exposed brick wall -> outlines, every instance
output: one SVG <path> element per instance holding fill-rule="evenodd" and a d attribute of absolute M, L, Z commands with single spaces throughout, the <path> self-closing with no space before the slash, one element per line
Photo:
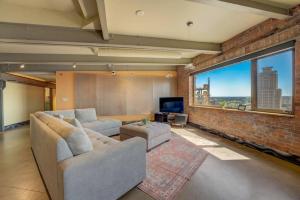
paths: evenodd
<path fill-rule="evenodd" d="M 210 129 L 217 130 L 231 136 L 234 136 L 249 142 L 261 145 L 284 152 L 300 156 L 300 150 L 299 146 L 300 140 L 300 133 L 296 129 L 296 118 L 291 118 L 260 114 L 226 110 L 218 109 L 213 109 L 196 107 L 192 108 L 192 106 L 189 110 L 189 121 L 193 123 L 201 125 Z"/>
<path fill-rule="evenodd" d="M 294 17 L 284 20 L 272 19 L 272 18 L 265 21 L 241 33 L 226 41 L 222 44 L 222 51 L 224 52 L 234 48 L 238 46 L 244 46 L 261 38 L 263 38 L 281 31 L 300 22 L 300 6 L 296 6 L 290 10 L 291 14 L 295 16 Z"/>
<path fill-rule="evenodd" d="M 190 101 L 189 92 L 190 87 L 189 80 L 189 76 L 191 71 L 189 70 L 187 70 L 182 67 L 177 67 L 177 95 L 180 96 L 184 97 L 184 107 L 185 113 L 188 113 L 189 111 L 189 99 Z"/>
<path fill-rule="evenodd" d="M 196 67 L 195 71 L 199 71 L 201 70 L 225 61 L 234 59 L 251 53 L 257 51 L 262 50 L 275 45 L 273 44 L 278 44 L 283 43 L 295 38 L 300 35 L 300 13 L 286 20 L 280 20 L 270 19 L 263 22 L 249 29 L 226 41 L 222 45 L 222 53 L 215 55 L 200 55 L 194 58 L 193 62 Z"/>
<path fill-rule="evenodd" d="M 215 54 L 200 54 L 200 55 L 193 59 L 193 64 L 196 66 L 200 64 L 205 62 L 206 61 L 210 60 L 216 57 L 218 54 L 217 55 Z"/>
<path fill-rule="evenodd" d="M 227 51 L 237 46 L 242 46 L 250 43 L 258 39 L 258 38 L 262 38 L 267 36 L 271 33 L 277 30 L 279 25 L 280 25 L 281 21 L 276 19 L 269 19 L 235 36 L 222 44 L 222 49 L 223 51 Z"/>
<path fill-rule="evenodd" d="M 291 38 L 295 38 L 300 35 L 300 25 L 296 25 L 281 31 L 276 34 L 271 35 L 267 37 L 256 41 L 244 46 L 237 48 L 231 49 L 223 53 L 205 61 L 200 63 L 198 61 L 199 58 L 197 56 L 193 61 L 193 62 L 196 67 L 195 72 L 209 67 L 225 61 L 234 59 L 248 54 L 274 46 L 274 44 L 278 44 L 286 42 L 291 40 Z"/>
<path fill-rule="evenodd" d="M 295 50 L 295 95 L 294 99 L 295 107 L 295 115 L 291 117 L 233 110 L 220 109 L 188 106 L 189 98 L 189 74 L 196 71 L 186 70 L 182 67 L 177 67 L 178 75 L 178 95 L 184 96 L 185 100 L 186 111 L 189 115 L 189 122 L 203 126 L 207 128 L 219 131 L 229 135 L 237 137 L 246 141 L 291 154 L 300 156 L 300 40 L 297 40 Z M 243 33 L 246 35 L 241 34 L 224 43 L 223 47 L 226 51 L 211 58 L 205 59 L 201 56 L 194 59 L 194 64 L 196 64 L 196 70 L 200 70 L 222 62 L 228 60 L 248 54 L 299 37 L 300 35 L 299 15 L 284 21 L 273 20 L 267 21 Z M 258 27 L 262 30 L 270 31 L 271 34 L 263 33 L 257 34 L 257 37 L 252 37 L 253 31 Z M 263 27 L 264 25 L 269 27 Z"/>

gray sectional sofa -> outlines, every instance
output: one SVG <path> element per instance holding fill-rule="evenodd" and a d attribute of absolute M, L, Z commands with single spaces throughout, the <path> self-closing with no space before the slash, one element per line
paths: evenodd
<path fill-rule="evenodd" d="M 30 115 L 30 133 L 32 149 L 41 174 L 52 200 L 113 200 L 118 198 L 138 184 L 145 178 L 146 172 L 146 140 L 137 137 L 121 142 L 115 140 L 100 133 L 87 128 L 82 127 L 78 120 L 73 118 L 66 121 L 54 116 L 48 114 L 44 112 L 38 112 Z M 64 117 L 74 117 L 74 111 L 64 111 Z"/>
<path fill-rule="evenodd" d="M 58 117 L 60 116 L 64 118 L 74 118 L 78 119 L 84 128 L 87 128 L 95 131 L 107 136 L 110 136 L 115 135 L 120 133 L 120 127 L 122 126 L 122 122 L 118 120 L 110 119 L 97 119 L 96 111 L 95 108 L 87 108 L 83 109 L 76 109 L 68 110 L 48 111 L 44 111 L 48 114 Z"/>

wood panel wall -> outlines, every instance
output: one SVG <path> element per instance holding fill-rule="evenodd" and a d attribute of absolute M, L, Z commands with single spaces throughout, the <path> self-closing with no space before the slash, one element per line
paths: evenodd
<path fill-rule="evenodd" d="M 114 76 L 109 73 L 108 74 L 102 73 L 76 73 L 74 78 L 75 86 L 75 107 L 80 108 L 95 107 L 98 115 L 122 115 L 145 114 L 153 113 L 159 111 L 159 97 L 177 96 L 177 80 L 176 75 L 168 78 L 164 75 L 154 74 L 145 74 L 141 73 L 139 74 L 126 73 Z"/>
<path fill-rule="evenodd" d="M 69 109 L 73 109 L 75 108 L 74 97 L 74 72 L 56 72 L 56 109 L 58 110 Z"/>

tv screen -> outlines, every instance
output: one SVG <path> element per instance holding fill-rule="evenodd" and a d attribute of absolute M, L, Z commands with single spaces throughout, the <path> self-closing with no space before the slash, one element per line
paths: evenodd
<path fill-rule="evenodd" d="M 160 100 L 159 104 L 160 108 L 160 112 L 173 113 L 183 113 L 184 111 L 184 106 L 183 97 L 161 97 Z"/>

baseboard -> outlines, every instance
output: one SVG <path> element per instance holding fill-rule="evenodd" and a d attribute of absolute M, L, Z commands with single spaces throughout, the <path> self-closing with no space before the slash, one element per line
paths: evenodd
<path fill-rule="evenodd" d="M 289 154 L 284 152 L 281 152 L 271 148 L 261 145 L 248 141 L 242 139 L 216 130 L 205 127 L 201 125 L 196 124 L 189 122 L 188 124 L 192 126 L 200 129 L 215 135 L 217 135 L 224 138 L 238 143 L 248 147 L 253 148 L 269 155 L 271 155 L 281 159 L 292 163 L 300 166 L 300 157 L 296 155 Z"/>
<path fill-rule="evenodd" d="M 4 131 L 10 130 L 13 129 L 27 125 L 31 124 L 30 123 L 30 121 L 28 120 L 26 121 L 17 123 L 5 126 L 4 127 Z"/>

